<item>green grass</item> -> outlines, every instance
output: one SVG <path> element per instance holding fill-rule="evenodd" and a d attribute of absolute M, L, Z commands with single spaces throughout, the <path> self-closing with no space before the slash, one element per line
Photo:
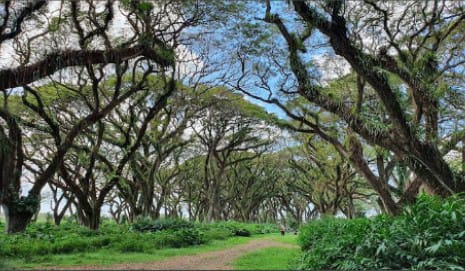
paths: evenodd
<path fill-rule="evenodd" d="M 279 234 L 271 234 L 265 237 L 270 240 L 286 244 L 295 245 L 295 247 L 271 247 L 248 253 L 240 257 L 233 263 L 234 269 L 241 270 L 284 270 L 295 269 L 296 264 L 301 254 L 300 248 L 297 245 L 297 236 L 292 234 L 286 234 L 284 237 Z"/>
<path fill-rule="evenodd" d="M 241 270 L 284 270 L 295 269 L 294 267 L 297 259 L 298 259 L 301 252 L 298 247 L 293 248 L 281 247 L 272 247 L 259 250 L 245 255 L 238 258 L 234 263 L 234 269 Z"/>
<path fill-rule="evenodd" d="M 9 235 L 3 232 L 4 223 L 0 223 L 0 263 L 0 269 L 11 269 L 44 268 L 52 266 L 107 265 L 122 263 L 139 263 L 160 260 L 171 256 L 188 255 L 223 249 L 248 242 L 252 239 L 277 237 L 269 232 L 276 232 L 276 226 L 271 224 L 249 224 L 230 221 L 207 224 L 169 219 L 149 220 L 143 219 L 130 225 L 126 224 L 116 224 L 110 221 L 104 221 L 98 231 L 92 231 L 80 225 L 66 220 L 59 226 L 55 226 L 49 223 L 40 222 L 31 224 L 23 234 Z M 243 233 L 247 236 L 251 235 L 254 237 L 242 237 Z"/>
<path fill-rule="evenodd" d="M 254 238 L 263 238 L 271 236 L 269 234 L 251 238 L 243 237 L 232 237 L 226 240 L 213 240 L 207 244 L 182 248 L 170 248 L 155 250 L 144 253 L 124 253 L 109 249 L 102 249 L 94 252 L 54 255 L 35 256 L 29 259 L 8 259 L 3 262 L 1 268 L 11 269 L 14 268 L 22 269 L 37 268 L 43 268 L 51 266 L 101 265 L 104 266 L 121 263 L 140 263 L 161 260 L 171 256 L 193 255 L 205 252 L 225 249 L 237 245 L 246 243 Z"/>

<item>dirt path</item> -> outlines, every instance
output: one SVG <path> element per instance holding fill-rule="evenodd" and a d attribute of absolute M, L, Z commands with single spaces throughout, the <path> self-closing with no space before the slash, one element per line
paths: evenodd
<path fill-rule="evenodd" d="M 270 247 L 284 247 L 291 248 L 296 246 L 265 239 L 255 239 L 247 243 L 218 251 L 214 251 L 185 256 L 178 256 L 167 258 L 163 260 L 153 262 L 117 264 L 108 266 L 100 266 L 90 265 L 52 268 L 56 270 L 64 270 L 68 269 L 79 270 L 231 270 L 233 261 L 244 254 L 257 250 Z"/>

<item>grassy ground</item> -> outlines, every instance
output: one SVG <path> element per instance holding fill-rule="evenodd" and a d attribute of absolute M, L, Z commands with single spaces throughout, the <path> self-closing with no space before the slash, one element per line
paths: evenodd
<path fill-rule="evenodd" d="M 296 262 L 296 260 L 299 256 L 300 252 L 299 248 L 277 248 L 273 247 L 264 249 L 244 255 L 234 262 L 234 269 L 239 270 L 287 270 L 292 269 Z"/>
<path fill-rule="evenodd" d="M 297 235 L 295 235 L 292 233 L 287 234 L 283 236 L 282 236 L 278 233 L 274 234 L 270 234 L 269 236 L 270 240 L 292 245 L 298 245 L 297 239 Z"/>
<path fill-rule="evenodd" d="M 53 255 L 37 256 L 30 259 L 26 259 L 7 260 L 2 262 L 0 268 L 7 269 L 14 269 L 45 268 L 49 266 L 66 266 L 94 264 L 101 265 L 108 265 L 120 263 L 140 263 L 160 260 L 168 257 L 186 255 L 193 255 L 205 252 L 225 249 L 236 245 L 243 244 L 249 241 L 253 238 L 275 238 L 274 234 L 266 234 L 250 238 L 244 237 L 233 237 L 226 240 L 215 240 L 207 244 L 183 248 L 172 248 L 155 250 L 151 253 L 123 253 L 112 250 L 107 250 L 103 249 L 94 252 Z"/>
<path fill-rule="evenodd" d="M 280 236 L 275 234 L 267 238 L 272 240 L 296 246 L 291 248 L 279 247 L 265 248 L 239 257 L 234 263 L 234 269 L 241 270 L 283 270 L 296 269 L 294 267 L 301 253 L 300 249 L 297 245 L 297 236 L 289 234 L 285 236 Z"/>

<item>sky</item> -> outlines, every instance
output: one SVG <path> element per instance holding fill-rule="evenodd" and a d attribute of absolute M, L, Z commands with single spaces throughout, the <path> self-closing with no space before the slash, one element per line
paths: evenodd
<path fill-rule="evenodd" d="M 191 46 L 193 52 L 207 51 L 208 58 L 206 66 L 212 65 L 213 72 L 203 79 L 207 82 L 217 82 L 234 88 L 241 75 L 241 65 L 239 61 L 239 54 L 245 59 L 247 78 L 242 81 L 244 89 L 249 92 L 262 97 L 267 97 L 268 93 L 264 91 L 256 76 L 255 67 L 259 67 L 263 71 L 270 67 L 270 73 L 266 81 L 275 96 L 280 95 L 279 90 L 282 86 L 295 90 L 292 74 L 288 79 L 281 76 L 277 66 L 276 68 L 270 58 L 272 54 L 285 67 L 288 55 L 287 46 L 284 39 L 274 25 L 266 23 L 262 20 L 265 14 L 265 8 L 264 1 L 237 1 L 239 6 L 243 5 L 243 10 L 225 14 L 222 23 L 203 26 L 191 30 L 190 35 L 197 35 L 198 40 L 194 42 Z M 303 60 L 311 64 L 311 71 L 318 82 L 324 86 L 329 81 L 350 73 L 350 66 L 342 57 L 337 57 L 329 46 L 318 46 L 327 43 L 327 39 L 316 30 L 307 43 L 309 51 L 301 55 Z M 284 1 L 271 1 L 271 12 L 277 12 L 292 32 L 296 28 L 301 28 L 296 22 L 295 13 L 290 5 Z M 246 99 L 265 108 L 268 112 L 276 114 L 279 118 L 288 119 L 287 115 L 278 106 L 255 99 L 250 96 L 245 95 Z M 288 66 L 287 73 L 291 73 Z"/>

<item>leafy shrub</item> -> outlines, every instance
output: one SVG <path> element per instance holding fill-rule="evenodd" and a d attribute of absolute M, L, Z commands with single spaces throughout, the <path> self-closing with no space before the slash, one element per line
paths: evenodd
<path fill-rule="evenodd" d="M 206 240 L 203 233 L 197 229 L 184 229 L 177 231 L 173 232 L 173 237 L 174 235 L 173 242 L 168 246 L 180 248 L 178 247 L 183 247 L 202 244 L 206 242 Z"/>
<path fill-rule="evenodd" d="M 156 249 L 169 248 L 178 248 L 202 244 L 207 241 L 204 237 L 203 233 L 196 229 L 182 229 L 177 231 L 169 230 L 155 232 L 141 233 L 127 233 L 124 239 L 119 239 L 113 245 L 118 251 L 125 252 L 149 252 Z"/>
<path fill-rule="evenodd" d="M 373 219 L 364 218 L 352 220 L 336 219 L 324 219 L 310 223 L 300 229 L 299 241 L 304 251 L 303 263 L 300 267 L 306 269 L 338 269 L 345 270 L 368 269 L 410 269 L 414 270 L 425 269 L 453 269 L 462 270 L 465 265 L 465 201 L 457 196 L 443 200 L 437 197 L 421 196 L 415 205 L 410 206 L 405 209 L 402 215 L 395 217 L 379 216 Z"/>
<path fill-rule="evenodd" d="M 59 227 L 46 223 L 34 223 L 30 225 L 25 233 L 10 235 L 4 233 L 0 233 L 0 256 L 19 257 L 29 257 L 35 255 L 57 254 L 92 251 L 109 246 L 114 239 L 121 238 L 121 234 L 127 230 L 115 224 L 111 225 L 112 231 L 91 231 L 84 227 L 74 224 L 64 223 Z M 118 236 L 115 232 L 119 232 Z"/>
<path fill-rule="evenodd" d="M 210 224 L 204 224 L 200 226 L 203 229 L 210 229 L 214 228 L 229 231 L 231 236 L 249 236 L 255 234 L 275 233 L 278 232 L 277 226 L 272 224 L 256 224 L 242 223 L 234 221 L 221 221 L 223 222 L 218 222 Z"/>
<path fill-rule="evenodd" d="M 59 227 L 48 223 L 32 223 L 25 233 L 10 235 L 0 232 L 0 258 L 19 258 L 31 260 L 35 256 L 42 256 L 52 254 L 63 254 L 89 252 L 101 249 L 115 250 L 122 252 L 141 252 L 152 253 L 157 249 L 173 247 L 182 247 L 203 244 L 211 240 L 226 239 L 241 231 L 247 231 L 253 235 L 271 226 L 256 224 L 249 224 L 234 222 L 223 222 L 208 224 L 193 223 L 178 219 L 162 219 L 154 221 L 147 219 L 140 220 L 133 225 L 119 224 L 105 220 L 101 225 L 99 231 L 92 231 L 75 223 L 68 223 L 65 219 Z"/>
<path fill-rule="evenodd" d="M 299 239 L 300 244 L 303 250 L 310 251 L 304 254 L 304 261 L 307 267 L 321 269 L 336 268 L 340 261 L 352 257 L 356 248 L 360 243 L 370 223 L 369 219 L 361 219 L 347 220 L 332 218 L 328 218 L 313 222 L 304 227 L 300 230 Z M 311 251 L 316 253 L 309 253 Z"/>
<path fill-rule="evenodd" d="M 58 242 L 55 243 L 53 247 L 53 252 L 56 253 L 70 253 L 74 252 L 87 251 L 91 249 L 91 246 L 89 241 L 78 237 L 71 236 L 68 238 L 63 239 Z"/>
<path fill-rule="evenodd" d="M 279 232 L 279 229 L 277 225 L 275 224 L 257 224 L 258 228 L 258 232 L 256 233 L 262 234 L 271 233 L 275 233 Z"/>
<path fill-rule="evenodd" d="M 125 252 L 143 252 L 149 249 L 150 248 L 144 244 L 148 243 L 146 237 L 138 234 L 127 234 L 124 239 L 120 239 L 113 245 L 118 251 Z"/>
<path fill-rule="evenodd" d="M 175 230 L 192 228 L 195 227 L 193 223 L 185 220 L 173 218 L 163 218 L 155 220 L 148 218 L 140 218 L 136 222 L 132 224 L 132 229 L 140 232 L 144 232 L 148 231 L 153 232 L 165 230 Z"/>
<path fill-rule="evenodd" d="M 224 240 L 232 236 L 234 236 L 233 235 L 230 230 L 223 228 L 219 228 L 215 227 L 207 228 L 207 227 L 201 231 L 205 232 L 204 233 L 206 239 L 209 240 Z"/>

